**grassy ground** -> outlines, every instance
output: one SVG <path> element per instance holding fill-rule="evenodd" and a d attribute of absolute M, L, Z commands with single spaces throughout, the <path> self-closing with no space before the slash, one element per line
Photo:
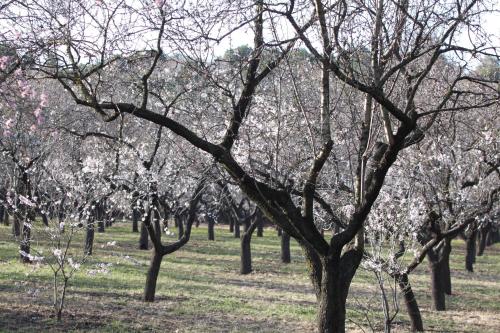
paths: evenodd
<path fill-rule="evenodd" d="M 151 252 L 137 250 L 138 234 L 131 233 L 129 224 L 117 224 L 102 234 L 96 234 L 95 253 L 71 281 L 62 323 L 56 323 L 51 312 L 51 271 L 47 268 L 21 264 L 18 260 L 18 249 L 10 235 L 9 227 L 0 226 L 0 332 L 212 332 L 314 332 L 315 298 L 306 275 L 304 259 L 299 248 L 292 241 L 292 263 L 287 265 L 279 263 L 279 240 L 274 230 L 266 229 L 263 238 L 254 237 L 252 245 L 254 273 L 246 276 L 238 275 L 239 255 L 239 240 L 235 239 L 224 229 L 216 229 L 216 242 L 206 241 L 206 227 L 194 229 L 191 241 L 181 250 L 165 258 L 162 264 L 157 290 L 157 302 L 147 304 L 140 300 Z M 426 262 L 410 278 L 421 309 L 426 329 L 435 332 L 498 332 L 500 325 L 500 246 L 489 247 L 483 257 L 478 257 L 473 274 L 464 272 L 464 243 L 456 240 L 453 245 L 451 266 L 452 270 L 453 295 L 447 298 L 448 312 L 432 312 Z M 376 281 L 372 273 L 359 269 L 351 288 L 348 301 L 348 331 L 383 331 L 380 308 L 380 298 Z M 409 326 L 403 303 L 395 321 L 395 331 L 406 332 Z M 88 275 L 89 270 L 95 270 L 100 263 L 111 264 L 108 274 Z M 81 237 L 74 242 L 75 251 L 81 251 Z M 106 246 L 109 241 L 117 241 L 115 246 Z M 43 248 L 44 243 L 40 242 L 36 247 Z"/>

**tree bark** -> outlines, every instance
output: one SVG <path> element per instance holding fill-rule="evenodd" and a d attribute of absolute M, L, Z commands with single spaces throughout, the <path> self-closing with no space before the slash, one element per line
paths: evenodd
<path fill-rule="evenodd" d="M 146 283 L 144 291 L 144 301 L 149 302 L 154 302 L 156 289 L 157 280 L 159 273 L 160 268 L 162 259 L 163 256 L 155 251 L 154 249 L 153 254 L 147 274 Z"/>
<path fill-rule="evenodd" d="M 232 219 L 234 223 L 234 238 L 240 238 L 240 222 L 236 219 L 238 218 L 232 218 Z"/>
<path fill-rule="evenodd" d="M 290 235 L 283 231 L 281 237 L 281 262 L 284 263 L 289 263 L 291 262 L 290 245 Z"/>
<path fill-rule="evenodd" d="M 21 228 L 19 218 L 16 213 L 13 216 L 12 233 L 14 237 L 19 237 L 21 233 Z"/>
<path fill-rule="evenodd" d="M 84 252 L 87 255 L 92 255 L 93 249 L 94 236 L 95 232 L 94 226 L 94 222 L 93 218 L 92 218 L 87 221 L 86 234 Z"/>
<path fill-rule="evenodd" d="M 215 240 L 214 233 L 214 229 L 215 221 L 212 217 L 208 217 L 207 219 L 208 229 L 208 240 L 213 241 Z"/>
<path fill-rule="evenodd" d="M 10 225 L 9 216 L 7 209 L 4 210 L 4 215 L 0 216 L 2 217 L 3 224 L 6 226 L 9 226 Z"/>
<path fill-rule="evenodd" d="M 421 315 L 417 301 L 411 287 L 407 274 L 403 274 L 403 275 L 397 278 L 398 285 L 403 295 L 407 312 L 409 316 L 411 325 L 411 332 L 423 332 L 423 324 Z"/>
<path fill-rule="evenodd" d="M 184 224 L 183 217 L 181 216 L 177 216 L 179 217 L 176 217 L 177 222 L 178 234 L 178 239 L 182 238 L 182 237 L 184 234 Z"/>
<path fill-rule="evenodd" d="M 30 251 L 31 235 L 31 225 L 30 227 L 26 221 L 24 224 L 23 222 L 22 235 L 22 239 L 20 245 L 20 253 L 21 251 L 20 257 L 22 262 L 25 263 L 31 263 L 31 261 L 29 258 Z M 35 221 L 29 221 L 32 223 Z"/>
<path fill-rule="evenodd" d="M 445 244 L 442 250 L 441 256 L 442 256 L 441 260 L 442 279 L 443 287 L 445 294 L 450 295 L 452 294 L 451 274 L 450 267 L 451 240 L 451 239 L 446 238 L 448 239 L 445 239 Z"/>
<path fill-rule="evenodd" d="M 431 273 L 431 288 L 432 292 L 433 306 L 436 311 L 445 311 L 445 293 L 442 272 L 442 264 L 437 260 L 430 259 L 431 256 L 428 255 L 429 261 L 429 266 Z"/>
<path fill-rule="evenodd" d="M 257 226 L 257 221 L 255 221 L 249 225 L 247 229 L 243 234 L 240 241 L 241 246 L 241 250 L 240 273 L 242 274 L 249 274 L 252 270 L 251 246 L 251 241 L 252 235 L 255 230 Z M 236 221 L 236 225 L 240 225 L 240 223 Z"/>
<path fill-rule="evenodd" d="M 232 233 L 234 232 L 234 220 L 233 218 L 229 218 L 229 232 Z"/>
<path fill-rule="evenodd" d="M 467 271 L 472 272 L 473 272 L 473 265 L 475 261 L 476 249 L 476 231 L 473 231 L 466 239 L 466 250 L 465 267 Z"/>
<path fill-rule="evenodd" d="M 478 233 L 477 232 L 479 243 L 478 241 L 477 252 L 476 256 L 482 256 L 484 252 L 485 248 L 487 244 L 487 240 L 490 227 L 491 228 L 489 224 L 486 226 L 481 228 Z"/>
<path fill-rule="evenodd" d="M 141 215 L 138 209 L 137 208 L 133 208 L 132 213 L 132 232 L 139 232 L 139 220 Z"/>
<path fill-rule="evenodd" d="M 139 249 L 144 250 L 148 250 L 149 244 L 149 237 L 146 225 L 145 224 L 143 220 L 141 223 L 140 237 L 139 240 Z"/>
<path fill-rule="evenodd" d="M 346 305 L 347 291 L 342 279 L 340 270 L 339 259 L 335 260 L 336 259 L 326 259 L 322 260 L 323 264 L 321 286 L 318 302 L 318 331 L 322 333 L 345 333 Z"/>
<path fill-rule="evenodd" d="M 264 225 L 264 219 L 261 213 L 258 217 L 259 219 L 257 227 L 257 237 L 263 237 Z"/>

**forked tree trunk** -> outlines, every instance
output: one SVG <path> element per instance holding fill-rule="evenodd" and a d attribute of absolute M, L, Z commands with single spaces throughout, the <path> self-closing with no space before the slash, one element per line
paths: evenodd
<path fill-rule="evenodd" d="M 397 278 L 398 285 L 403 295 L 407 312 L 410 319 L 411 327 L 411 332 L 423 332 L 423 326 L 422 319 L 418 304 L 414 294 L 411 287 L 407 274 L 404 274 Z"/>
<path fill-rule="evenodd" d="M 141 223 L 140 237 L 139 240 L 139 249 L 143 250 L 147 250 L 149 246 L 148 241 L 149 241 L 149 237 L 146 225 L 145 224 L 143 220 Z"/>
<path fill-rule="evenodd" d="M 162 260 L 162 256 L 153 249 L 153 255 L 151 259 L 149 268 L 147 274 L 146 283 L 144 291 L 144 301 L 149 302 L 154 302 L 156 290 L 157 280 Z"/>
<path fill-rule="evenodd" d="M 290 237 L 287 233 L 283 231 L 281 237 L 281 262 L 284 263 L 289 263 L 291 262 L 290 245 Z"/>

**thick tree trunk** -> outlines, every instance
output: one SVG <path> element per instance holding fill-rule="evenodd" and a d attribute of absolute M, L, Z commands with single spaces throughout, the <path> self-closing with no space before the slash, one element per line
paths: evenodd
<path fill-rule="evenodd" d="M 87 221 L 86 233 L 85 242 L 84 253 L 87 255 L 92 255 L 94 238 L 95 231 L 94 227 L 94 223 L 93 219 L 91 219 Z"/>
<path fill-rule="evenodd" d="M 213 241 L 215 240 L 214 234 L 214 230 L 215 220 L 213 218 L 209 217 L 207 220 L 208 226 L 208 240 Z"/>
<path fill-rule="evenodd" d="M 470 236 L 466 238 L 466 250 L 465 267 L 467 271 L 472 272 L 473 272 L 473 265 L 475 261 L 476 249 L 476 231 L 473 231 Z"/>
<path fill-rule="evenodd" d="M 349 285 L 350 284 L 345 284 L 341 276 L 340 266 L 338 260 L 329 259 L 327 260 L 323 260 L 323 268 L 322 273 L 321 288 L 318 301 L 318 316 L 317 320 L 318 330 L 321 333 L 345 333 L 346 307 L 346 301 Z"/>
<path fill-rule="evenodd" d="M 139 249 L 143 250 L 147 250 L 149 246 L 148 242 L 149 238 L 149 237 L 146 225 L 145 224 L 143 220 L 141 223 L 140 237 L 139 240 Z"/>
<path fill-rule="evenodd" d="M 429 259 L 429 266 L 431 273 L 431 286 L 432 292 L 433 306 L 436 311 L 445 311 L 445 293 L 442 272 L 442 266 L 440 262 L 436 260 L 436 261 Z"/>
<path fill-rule="evenodd" d="M 290 248 L 290 237 L 287 233 L 283 231 L 281 237 L 281 259 L 282 263 L 290 263 L 291 261 Z"/>
<path fill-rule="evenodd" d="M 156 286 L 162 259 L 162 255 L 159 254 L 154 250 L 153 254 L 147 274 L 146 283 L 144 291 L 144 301 L 149 302 L 153 302 L 155 298 Z"/>
<path fill-rule="evenodd" d="M 138 209 L 134 208 L 132 211 L 132 232 L 139 232 L 139 220 L 141 215 Z"/>
<path fill-rule="evenodd" d="M 403 295 L 408 315 L 410 319 L 411 327 L 411 332 L 423 332 L 423 326 L 422 319 L 418 304 L 409 282 L 408 275 L 404 274 L 397 279 L 399 287 Z"/>

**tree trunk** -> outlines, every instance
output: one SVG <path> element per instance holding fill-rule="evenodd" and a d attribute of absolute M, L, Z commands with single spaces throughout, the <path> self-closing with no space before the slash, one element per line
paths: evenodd
<path fill-rule="evenodd" d="M 477 256 L 482 256 L 484 252 L 485 248 L 487 244 L 487 240 L 490 227 L 491 228 L 488 224 L 488 226 L 484 227 L 479 230 L 478 235 L 479 242 L 477 248 Z"/>
<path fill-rule="evenodd" d="M 473 272 L 473 263 L 475 262 L 476 246 L 476 231 L 473 231 L 470 236 L 466 238 L 466 251 L 465 266 L 467 271 L 472 272 Z"/>
<path fill-rule="evenodd" d="M 214 241 L 215 237 L 214 236 L 214 230 L 215 220 L 213 218 L 209 217 L 208 217 L 207 221 L 208 225 L 208 240 Z"/>
<path fill-rule="evenodd" d="M 9 219 L 9 215 L 7 209 L 4 210 L 4 215 L 1 216 L 3 221 L 3 223 L 5 226 L 9 226 L 10 222 Z"/>
<path fill-rule="evenodd" d="M 1 222 L 5 225 L 8 225 L 6 224 L 5 223 L 5 212 L 6 210 L 4 206 L 0 204 L 0 218 Z"/>
<path fill-rule="evenodd" d="M 17 214 L 14 214 L 13 218 L 12 231 L 14 237 L 19 237 L 21 232 L 20 222 L 18 217 Z"/>
<path fill-rule="evenodd" d="M 31 233 L 31 225 L 30 227 L 26 221 L 24 224 L 23 222 L 22 235 L 22 239 L 20 245 L 20 257 L 22 262 L 25 263 L 30 263 L 31 261 L 29 258 L 30 251 Z M 35 221 L 31 221 L 32 223 Z"/>
<path fill-rule="evenodd" d="M 147 274 L 146 283 L 144 293 L 144 301 L 149 302 L 153 302 L 155 298 L 157 280 L 161 264 L 162 258 L 163 256 L 155 251 L 154 249 L 153 254 Z"/>
<path fill-rule="evenodd" d="M 234 220 L 233 218 L 229 218 L 229 232 L 232 233 L 234 232 Z"/>
<path fill-rule="evenodd" d="M 149 237 L 146 225 L 145 224 L 143 220 L 141 223 L 140 237 L 139 240 L 139 249 L 144 250 L 148 250 L 149 243 L 148 245 L 148 243 Z"/>
<path fill-rule="evenodd" d="M 282 229 L 279 227 L 277 227 L 277 234 L 280 238 L 282 234 Z"/>
<path fill-rule="evenodd" d="M 263 237 L 264 225 L 264 220 L 262 216 L 261 215 L 258 217 L 259 219 L 257 227 L 257 237 Z"/>
<path fill-rule="evenodd" d="M 404 298 L 406 308 L 410 319 L 411 327 L 411 332 L 423 332 L 423 326 L 422 319 L 418 304 L 409 282 L 408 275 L 404 274 L 398 278 L 397 281 Z"/>
<path fill-rule="evenodd" d="M 40 216 L 41 214 L 42 221 L 45 226 L 48 226 L 49 224 L 49 222 L 48 217 L 46 213 L 41 213 Z"/>
<path fill-rule="evenodd" d="M 240 238 L 240 222 L 236 219 L 232 219 L 234 222 L 234 238 Z"/>
<path fill-rule="evenodd" d="M 180 216 L 176 218 L 177 220 L 178 235 L 178 239 L 182 238 L 182 237 L 184 234 L 184 223 L 183 218 L 184 217 Z"/>
<path fill-rule="evenodd" d="M 240 274 L 249 274 L 252 270 L 251 247 L 251 241 L 252 235 L 255 230 L 257 226 L 257 221 L 252 222 L 243 234 L 240 241 L 241 247 L 241 251 Z M 236 226 L 240 224 L 239 222 L 236 222 Z"/>
<path fill-rule="evenodd" d="M 318 302 L 318 316 L 317 320 L 318 330 L 321 333 L 345 333 L 346 307 L 346 301 L 349 285 L 350 284 L 345 284 L 341 276 L 339 260 L 330 259 L 322 260 L 323 264 L 320 292 Z"/>
<path fill-rule="evenodd" d="M 133 207 L 132 214 L 132 232 L 139 232 L 139 223 L 140 215 L 141 215 L 138 209 L 134 208 Z"/>
<path fill-rule="evenodd" d="M 452 294 L 451 274 L 450 267 L 451 240 L 452 239 L 445 239 L 445 244 L 443 248 L 440 260 L 441 264 L 440 262 L 442 273 L 442 279 L 443 287 L 445 294 L 450 295 Z"/>
<path fill-rule="evenodd" d="M 290 248 L 290 235 L 283 231 L 281 237 L 281 259 L 282 263 L 290 263 L 291 261 Z"/>
<path fill-rule="evenodd" d="M 94 238 L 95 231 L 94 228 L 94 220 L 90 218 L 87 222 L 86 234 L 85 243 L 84 253 L 87 255 L 92 255 Z"/>
<path fill-rule="evenodd" d="M 437 260 L 431 260 L 428 254 L 429 262 L 429 266 L 431 273 L 431 284 L 433 304 L 436 311 L 445 311 L 445 293 L 442 272 L 442 267 L 441 263 Z"/>

